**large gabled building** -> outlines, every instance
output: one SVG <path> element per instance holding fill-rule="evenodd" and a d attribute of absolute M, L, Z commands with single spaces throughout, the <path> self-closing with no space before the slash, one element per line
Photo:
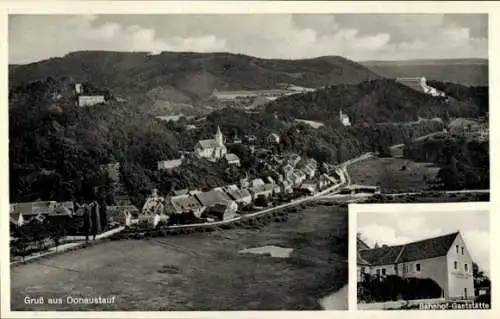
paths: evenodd
<path fill-rule="evenodd" d="M 358 242 L 358 252 L 357 261 L 358 281 L 362 280 L 365 274 L 383 277 L 390 275 L 395 275 L 405 278 L 428 278 L 433 280 L 442 288 L 442 297 L 449 299 L 469 299 L 474 297 L 474 288 L 472 259 L 465 242 L 459 231 L 450 234 L 395 246 L 386 246 L 370 249 Z"/>

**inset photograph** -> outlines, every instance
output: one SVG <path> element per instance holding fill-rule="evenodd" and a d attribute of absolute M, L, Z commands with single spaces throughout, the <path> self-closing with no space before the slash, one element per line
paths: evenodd
<path fill-rule="evenodd" d="M 427 205 L 398 205 L 398 209 L 375 208 L 371 211 L 357 212 L 357 310 L 478 310 L 491 308 L 490 254 L 489 243 L 489 206 L 480 204 L 476 206 L 451 204 L 440 204 L 431 208 Z"/>

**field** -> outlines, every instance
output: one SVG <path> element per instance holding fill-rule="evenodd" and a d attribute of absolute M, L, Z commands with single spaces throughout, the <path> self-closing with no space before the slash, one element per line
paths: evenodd
<path fill-rule="evenodd" d="M 430 163 L 418 163 L 410 160 L 399 158 L 374 158 L 368 160 L 359 162 L 354 164 L 348 168 L 348 172 L 351 178 L 352 184 L 376 185 L 381 186 L 381 193 L 390 193 L 411 192 L 425 190 L 429 189 L 429 182 L 435 178 L 439 168 Z"/>
<path fill-rule="evenodd" d="M 286 222 L 270 224 L 259 229 L 240 229 L 140 240 L 112 241 L 29 264 L 11 268 L 11 310 L 81 310 L 134 310 L 138 311 L 241 310 L 321 310 L 319 299 L 343 287 L 347 282 L 347 209 L 336 206 L 311 206 L 298 213 L 292 213 Z M 115 303 L 104 305 L 51 305 L 47 304 L 47 297 L 65 297 L 69 295 L 86 297 L 95 296 L 109 297 L 116 296 Z M 238 254 L 239 249 L 272 245 L 294 249 L 289 258 L 274 258 L 264 255 Z M 45 303 L 41 305 L 28 305 L 23 301 L 26 296 L 35 297 L 45 296 Z"/>

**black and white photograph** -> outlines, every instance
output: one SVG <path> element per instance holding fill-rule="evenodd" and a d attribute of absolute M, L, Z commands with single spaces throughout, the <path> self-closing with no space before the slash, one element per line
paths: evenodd
<path fill-rule="evenodd" d="M 486 202 L 490 200 L 488 14 L 319 13 L 129 14 L 24 14 L 8 13 L 8 127 L 10 270 L 10 306 L 12 311 L 165 311 L 348 310 L 349 281 L 349 226 L 348 205 L 352 203 L 431 203 Z M 366 242 L 401 245 L 403 239 L 422 241 L 428 234 L 422 231 L 390 242 L 365 231 Z M 470 228 L 462 228 L 449 245 L 459 241 L 471 258 L 481 253 L 465 235 Z M 468 283 L 465 299 L 476 295 L 473 285 Z M 487 279 L 487 264 L 475 259 Z M 404 217 L 393 216 L 393 223 Z"/>
<path fill-rule="evenodd" d="M 491 310 L 490 250 L 489 241 L 490 224 L 488 203 L 478 203 L 465 209 L 453 204 L 436 204 L 434 209 L 415 206 L 409 208 L 408 204 L 398 205 L 398 209 L 387 211 L 373 207 L 373 211 L 365 210 L 357 213 L 357 296 L 358 310 Z"/>

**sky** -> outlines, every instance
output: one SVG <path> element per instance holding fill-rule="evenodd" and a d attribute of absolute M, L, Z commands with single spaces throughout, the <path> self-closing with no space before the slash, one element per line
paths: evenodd
<path fill-rule="evenodd" d="M 358 229 L 366 243 L 372 247 L 376 242 L 380 245 L 384 244 L 389 245 L 396 245 L 438 236 L 460 231 L 465 241 L 469 251 L 474 261 L 487 273 L 489 273 L 490 265 L 489 212 L 484 210 L 480 211 L 442 211 L 434 212 L 430 211 L 416 212 L 360 212 L 357 216 L 357 224 Z"/>
<path fill-rule="evenodd" d="M 52 57 L 60 57 L 70 52 L 82 50 L 144 51 L 155 53 L 166 51 L 227 52 L 245 54 L 263 58 L 301 59 L 329 55 L 339 55 L 356 61 L 455 58 L 488 58 L 488 14 L 271 14 L 233 14 L 175 15 L 159 14 L 155 15 L 10 15 L 8 28 L 9 42 L 9 63 L 21 64 L 34 62 Z"/>

